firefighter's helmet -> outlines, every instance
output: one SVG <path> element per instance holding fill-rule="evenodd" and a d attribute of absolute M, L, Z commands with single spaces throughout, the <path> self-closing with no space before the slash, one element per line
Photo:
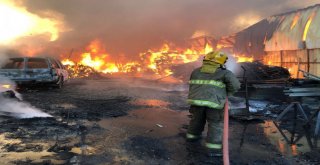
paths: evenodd
<path fill-rule="evenodd" d="M 224 53 L 219 51 L 213 51 L 205 55 L 204 60 L 206 61 L 210 61 L 215 62 L 219 64 L 224 65 L 226 62 L 228 58 L 227 54 Z"/>

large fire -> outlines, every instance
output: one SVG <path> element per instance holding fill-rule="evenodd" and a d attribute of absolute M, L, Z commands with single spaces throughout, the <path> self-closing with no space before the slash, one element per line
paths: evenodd
<path fill-rule="evenodd" d="M 62 29 L 62 25 L 63 23 L 57 15 L 59 14 L 47 13 L 52 17 L 50 18 L 44 18 L 29 12 L 28 12 L 26 8 L 19 6 L 14 3 L 16 1 L 2 0 L 0 2 L 0 41 L 2 44 L 11 42 L 18 38 L 32 35 L 45 34 L 49 34 L 49 40 L 52 41 L 56 40 L 59 36 L 59 33 Z M 53 17 L 57 17 L 58 18 L 53 18 Z"/>
<path fill-rule="evenodd" d="M 140 60 L 132 60 L 122 61 L 118 59 L 117 61 L 111 59 L 105 48 L 102 43 L 98 40 L 93 40 L 87 47 L 85 51 L 75 55 L 81 59 L 74 59 L 66 58 L 61 62 L 65 65 L 69 66 L 69 68 L 76 77 L 84 77 L 88 76 L 87 71 L 94 70 L 98 72 L 107 74 L 120 73 L 129 73 L 133 74 L 148 73 L 154 74 L 162 76 L 167 76 L 173 74 L 171 67 L 175 65 L 183 64 L 193 62 L 204 56 L 206 54 L 214 50 L 212 46 L 206 43 L 202 49 L 187 48 L 183 49 L 174 46 L 174 44 L 164 43 L 160 48 L 156 49 L 150 49 L 145 52 L 139 54 Z M 237 62 L 253 62 L 253 57 L 248 57 L 240 55 L 232 55 L 236 58 Z M 84 71 L 87 73 L 80 76 L 79 69 Z"/>
<path fill-rule="evenodd" d="M 205 54 L 213 50 L 213 49 L 209 44 L 205 45 L 204 49 L 200 50 L 188 49 L 183 50 L 178 48 L 170 48 L 169 44 L 165 44 L 158 50 L 149 50 L 146 52 L 140 54 L 141 59 L 143 62 L 148 68 L 150 70 L 158 74 L 163 74 L 167 75 L 171 73 L 173 73 L 172 72 L 169 67 L 173 65 L 187 63 L 193 62 L 199 59 L 200 56 Z"/>
<path fill-rule="evenodd" d="M 171 44 L 165 43 L 160 49 L 150 49 L 147 51 L 139 54 L 140 59 L 132 61 L 114 61 L 109 58 L 109 54 L 105 50 L 103 44 L 99 40 L 95 40 L 90 43 L 85 52 L 80 53 L 80 60 L 72 60 L 68 58 L 62 60 L 63 65 L 73 66 L 78 65 L 87 66 L 99 72 L 104 73 L 142 73 L 140 72 L 149 73 L 154 73 L 154 74 L 167 76 L 173 73 L 170 68 L 173 65 L 181 64 L 186 63 L 193 62 L 197 60 L 202 56 L 207 53 L 214 49 L 208 44 L 201 50 L 187 49 L 175 48 L 175 46 L 168 46 Z"/>

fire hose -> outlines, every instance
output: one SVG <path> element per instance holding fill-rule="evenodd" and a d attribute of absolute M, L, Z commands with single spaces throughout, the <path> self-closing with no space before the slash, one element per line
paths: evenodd
<path fill-rule="evenodd" d="M 223 137 L 223 163 L 224 165 L 228 165 L 230 164 L 229 159 L 229 145 L 228 141 L 229 135 L 229 112 L 228 114 L 229 107 L 228 103 L 228 99 L 227 97 L 224 109 L 224 120 Z"/>

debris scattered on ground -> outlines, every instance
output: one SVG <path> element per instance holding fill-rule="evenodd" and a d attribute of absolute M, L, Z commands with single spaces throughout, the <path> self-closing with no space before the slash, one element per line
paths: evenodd
<path fill-rule="evenodd" d="M 284 79 L 288 80 L 290 78 L 290 74 L 288 70 L 282 67 L 275 66 L 271 66 L 265 65 L 262 63 L 258 61 L 254 61 L 256 62 L 247 62 L 239 63 L 239 67 L 240 66 L 246 69 L 246 74 L 245 75 L 248 81 L 253 80 L 257 81 L 266 80 L 271 80 Z M 237 75 L 239 76 L 243 76 L 244 74 L 244 70 L 240 68 L 239 69 Z"/>
<path fill-rule="evenodd" d="M 128 80 L 124 81 L 116 79 L 82 80 L 74 81 L 61 90 L 34 89 L 22 91 L 25 100 L 34 106 L 51 114 L 55 118 L 44 118 L 18 119 L 0 116 L 0 140 L 0 157 L 11 164 L 60 164 L 99 164 L 107 162 L 111 164 L 190 164 L 195 163 L 203 165 L 218 163 L 206 157 L 204 149 L 200 143 L 191 147 L 186 143 L 184 139 L 189 120 L 187 111 L 189 106 L 184 102 L 188 92 L 183 91 L 163 90 L 165 85 L 158 89 L 154 81 L 150 88 L 148 80 L 135 80 L 131 82 L 139 83 L 143 81 L 148 81 L 144 84 L 132 84 L 125 86 Z M 276 164 L 280 162 L 287 165 L 291 158 L 281 152 L 278 142 L 287 147 L 286 151 L 292 148 L 283 141 L 275 141 L 272 137 L 277 135 L 276 139 L 282 139 L 270 119 L 274 119 L 286 107 L 286 103 L 278 102 L 260 102 L 259 99 L 249 100 L 250 106 L 257 111 L 249 113 L 252 115 L 244 119 L 234 118 L 230 119 L 230 155 L 235 164 Z M 320 161 L 308 157 L 315 153 L 302 152 L 294 157 L 294 161 L 303 162 L 307 159 L 314 164 Z M 230 98 L 230 102 L 236 107 L 245 108 L 244 98 Z M 22 156 L 13 160 L 10 156 L 25 152 L 36 153 L 38 157 L 33 155 L 28 158 Z M 292 132 L 289 122 L 280 126 L 288 133 Z M 304 143 L 300 140 L 297 146 L 298 150 L 308 148 L 308 144 Z M 305 99 L 304 104 L 317 101 Z M 171 117 L 161 116 L 165 113 Z M 41 157 L 40 153 L 47 153 Z M 107 120 L 107 124 L 101 125 Z M 151 123 L 146 125 L 145 122 Z"/>
<path fill-rule="evenodd" d="M 92 67 L 80 64 L 77 64 L 73 65 L 68 65 L 66 66 L 69 73 L 70 78 L 90 78 L 97 79 L 102 78 L 101 74 L 93 68 Z"/>
<path fill-rule="evenodd" d="M 8 144 L 4 145 L 1 149 L 6 151 L 4 152 L 26 152 L 30 151 L 35 152 L 39 152 L 43 151 L 43 147 L 42 145 L 34 144 L 28 144 L 18 143 L 14 143 L 12 144 Z"/>

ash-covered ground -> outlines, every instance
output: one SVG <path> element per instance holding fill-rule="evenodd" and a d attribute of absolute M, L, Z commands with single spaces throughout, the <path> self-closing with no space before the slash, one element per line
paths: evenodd
<path fill-rule="evenodd" d="M 52 89 L 44 87 L 31 88 L 20 90 L 24 100 L 33 106 L 53 116 L 53 118 L 39 118 L 19 119 L 4 116 L 0 117 L 0 156 L 1 164 L 182 164 L 219 164 L 218 160 L 206 156 L 202 143 L 186 143 L 184 137 L 189 120 L 188 106 L 185 101 L 187 96 L 188 88 L 186 84 L 143 79 L 139 78 L 113 78 L 93 80 L 72 80 L 62 89 Z M 239 165 L 252 164 L 257 165 L 284 164 L 319 164 L 319 150 L 315 149 L 311 150 L 307 142 L 307 138 L 303 137 L 294 145 L 288 145 L 272 123 L 269 118 L 246 121 L 231 118 L 230 125 L 230 136 L 229 143 L 231 164 Z"/>

